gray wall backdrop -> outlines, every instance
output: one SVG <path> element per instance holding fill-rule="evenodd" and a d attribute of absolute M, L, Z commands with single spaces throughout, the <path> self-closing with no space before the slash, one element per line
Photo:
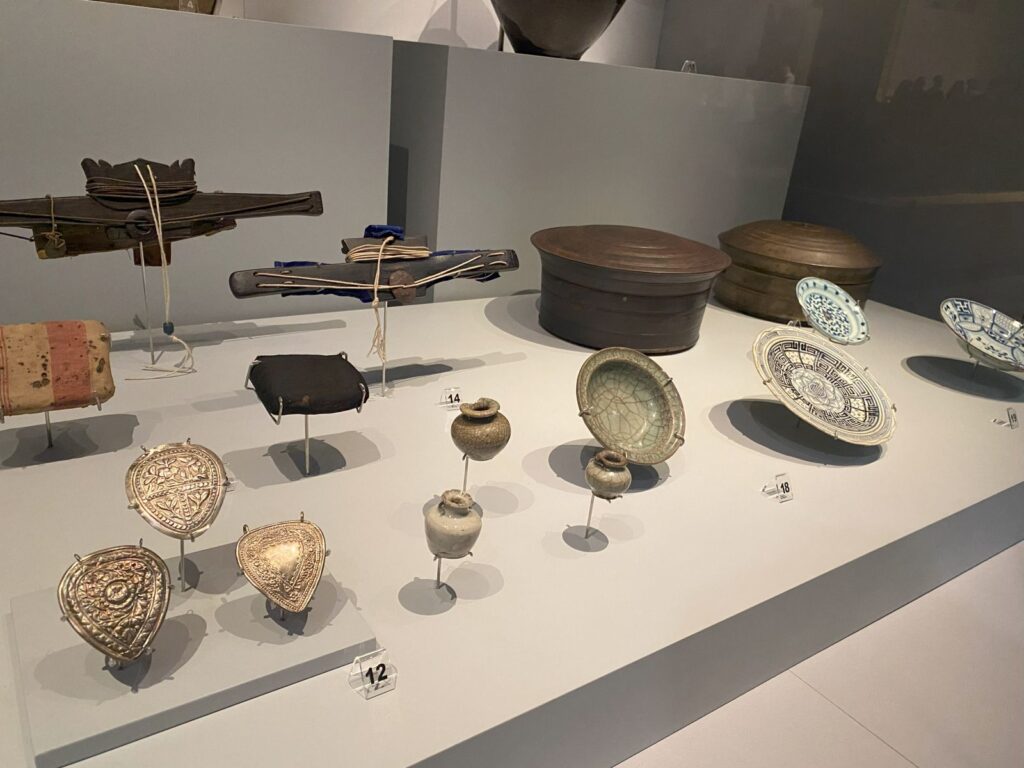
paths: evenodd
<path fill-rule="evenodd" d="M 163 162 L 194 156 L 201 191 L 274 192 L 322 191 L 325 211 L 322 217 L 285 217 L 240 221 L 236 230 L 174 244 L 171 269 L 173 318 L 178 325 L 361 306 L 355 302 L 318 297 L 235 300 L 226 287 L 229 271 L 272 264 L 276 258 L 335 260 L 341 239 L 386 216 L 392 41 L 383 37 L 145 9 L 79 0 L 3 0 L 0 4 L 0 199 L 84 194 L 84 176 L 78 164 L 85 155 L 114 162 L 142 157 Z M 30 243 L 0 237 L 0 258 L 6 267 L 0 285 L 0 323 L 95 317 L 115 329 L 127 329 L 142 309 L 139 272 L 125 251 L 39 262 Z M 154 318 L 161 317 L 158 269 L 148 271 Z"/>
<path fill-rule="evenodd" d="M 659 228 L 713 244 L 719 231 L 749 219 L 778 217 L 782 212 L 808 91 L 803 87 L 482 51 L 395 42 L 395 96 L 392 157 L 410 156 L 406 201 L 392 194 L 392 211 L 404 210 L 411 226 L 422 225 L 441 248 L 515 248 L 520 255 L 520 270 L 483 285 L 458 280 L 438 286 L 434 296 L 444 299 L 505 294 L 539 287 L 539 257 L 529 242 L 532 232 L 550 226 L 596 223 L 616 223 Z M 397 121 L 402 113 L 438 114 L 438 99 L 443 99 L 443 133 L 402 130 Z"/>

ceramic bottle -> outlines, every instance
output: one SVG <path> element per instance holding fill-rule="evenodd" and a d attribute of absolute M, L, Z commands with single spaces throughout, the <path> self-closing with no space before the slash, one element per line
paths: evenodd
<path fill-rule="evenodd" d="M 447 490 L 442 495 L 438 504 L 430 508 L 425 517 L 425 532 L 429 549 L 436 558 L 459 559 L 469 554 L 480 534 L 482 526 L 482 519 L 470 494 L 457 490 Z"/>
<path fill-rule="evenodd" d="M 617 498 L 626 492 L 631 485 L 632 477 L 625 456 L 618 452 L 606 449 L 599 452 L 588 462 L 585 471 L 585 478 L 588 485 L 596 496 L 603 499 L 610 500 Z"/>
<path fill-rule="evenodd" d="M 508 420 L 500 411 L 499 402 L 489 398 L 481 398 L 473 403 L 463 403 L 460 408 L 460 414 L 451 424 L 451 436 L 457 448 L 474 461 L 486 461 L 495 457 L 508 443 L 511 435 L 511 428 Z"/>

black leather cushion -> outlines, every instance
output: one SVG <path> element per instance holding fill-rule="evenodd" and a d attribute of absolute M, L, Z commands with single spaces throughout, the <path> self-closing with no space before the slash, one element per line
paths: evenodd
<path fill-rule="evenodd" d="M 341 355 L 295 355 L 259 355 L 249 372 L 249 379 L 263 405 L 272 416 L 277 416 L 280 409 L 279 397 L 283 403 L 283 414 L 320 414 L 341 412 L 361 406 L 369 398 L 368 387 L 362 374 Z"/>

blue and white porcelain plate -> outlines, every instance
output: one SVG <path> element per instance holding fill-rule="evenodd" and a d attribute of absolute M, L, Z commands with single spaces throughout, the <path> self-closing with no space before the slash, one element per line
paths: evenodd
<path fill-rule="evenodd" d="M 828 280 L 814 277 L 807 277 L 799 281 L 796 288 L 797 299 L 807 319 L 813 328 L 830 340 L 843 344 L 859 344 L 868 339 L 868 324 L 863 312 L 855 299 L 843 289 Z"/>
<path fill-rule="evenodd" d="M 945 323 L 958 338 L 961 346 L 970 356 L 991 367 L 1003 370 L 1024 370 L 1024 324 L 988 306 L 968 299 L 958 298 L 948 298 L 940 306 L 940 313 Z"/>
<path fill-rule="evenodd" d="M 808 423 L 839 440 L 858 445 L 879 445 L 889 440 L 895 431 L 895 409 L 879 382 L 848 353 L 808 329 L 782 326 L 769 329 L 761 333 L 754 342 L 753 357 L 754 364 L 764 384 L 791 411 Z"/>

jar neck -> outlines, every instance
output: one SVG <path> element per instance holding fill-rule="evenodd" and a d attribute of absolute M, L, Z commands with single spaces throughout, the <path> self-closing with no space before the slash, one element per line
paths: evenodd
<path fill-rule="evenodd" d="M 440 505 L 443 514 L 462 517 L 468 515 L 472 509 L 473 503 L 472 497 L 467 493 L 454 490 L 449 490 L 442 494 Z"/>

